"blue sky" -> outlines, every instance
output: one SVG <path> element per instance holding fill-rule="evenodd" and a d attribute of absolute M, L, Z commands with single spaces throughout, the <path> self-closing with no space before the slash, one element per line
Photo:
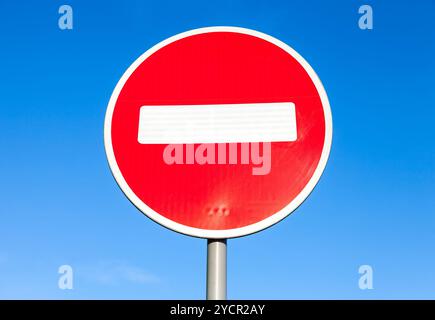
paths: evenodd
<path fill-rule="evenodd" d="M 122 194 L 109 171 L 103 146 L 103 124 L 106 107 L 113 88 L 127 67 L 143 52 L 166 37 L 194 28 L 218 25 L 240 26 L 265 32 L 287 43 L 307 59 L 322 80 L 330 100 L 334 126 L 333 144 L 328 165 L 316 189 L 298 210 L 276 226 L 260 233 L 228 242 L 228 298 L 233 299 L 343 299 L 435 298 L 435 92 L 433 88 L 435 71 L 435 3 L 431 1 L 232 1 L 70 1 L 74 14 L 74 30 L 61 31 L 57 24 L 60 1 L 12 1 L 0 3 L 0 93 L 0 178 L 0 298 L 110 299 L 203 299 L 205 295 L 205 267 L 206 241 L 170 232 L 140 214 Z M 59 265 L 70 264 L 74 271 L 74 290 L 60 290 L 57 285 Z M 374 30 L 358 29 L 358 7 L 364 4 L 373 5 Z M 373 290 L 359 290 L 358 266 L 369 263 L 373 269 Z"/>

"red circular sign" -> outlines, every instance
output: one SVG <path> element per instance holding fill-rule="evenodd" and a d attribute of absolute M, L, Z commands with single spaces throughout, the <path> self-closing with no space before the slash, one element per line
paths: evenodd
<path fill-rule="evenodd" d="M 332 140 L 332 123 L 329 103 L 322 84 L 309 64 L 294 50 L 279 40 L 259 32 L 236 27 L 211 27 L 189 31 L 167 39 L 147 51 L 130 66 L 118 83 L 109 102 L 105 122 L 105 147 L 111 169 L 120 187 L 133 204 L 153 220 L 173 230 L 189 235 L 206 238 L 228 238 L 246 235 L 266 228 L 286 217 L 304 201 L 320 178 L 326 164 Z"/>

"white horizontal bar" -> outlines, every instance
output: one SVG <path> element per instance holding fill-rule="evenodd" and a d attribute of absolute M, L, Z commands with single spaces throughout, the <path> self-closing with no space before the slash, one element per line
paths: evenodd
<path fill-rule="evenodd" d="M 210 105 L 175 105 L 153 106 L 142 106 L 140 110 L 138 136 L 138 142 L 142 144 L 165 144 L 214 143 L 261 142 L 296 141 L 297 137 L 295 106 L 292 102 L 281 102 L 279 103 L 220 104 Z"/>

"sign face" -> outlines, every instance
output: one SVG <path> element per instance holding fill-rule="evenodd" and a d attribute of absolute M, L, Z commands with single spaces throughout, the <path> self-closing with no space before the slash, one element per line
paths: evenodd
<path fill-rule="evenodd" d="M 167 39 L 148 50 L 131 65 L 119 81 L 112 95 L 107 109 L 104 132 L 106 153 L 112 173 L 124 193 L 137 208 L 153 220 L 168 228 L 187 235 L 206 238 L 229 238 L 242 236 L 262 230 L 285 218 L 305 200 L 317 183 L 326 165 L 332 141 L 332 119 L 327 95 L 318 77 L 308 63 L 288 45 L 268 35 L 248 29 L 232 27 L 208 27 L 185 32 Z"/>

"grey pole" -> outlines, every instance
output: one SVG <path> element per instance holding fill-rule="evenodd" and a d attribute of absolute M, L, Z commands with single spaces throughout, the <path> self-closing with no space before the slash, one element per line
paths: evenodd
<path fill-rule="evenodd" d="M 227 268 L 227 239 L 207 239 L 207 285 L 206 294 L 207 300 L 226 300 Z"/>

